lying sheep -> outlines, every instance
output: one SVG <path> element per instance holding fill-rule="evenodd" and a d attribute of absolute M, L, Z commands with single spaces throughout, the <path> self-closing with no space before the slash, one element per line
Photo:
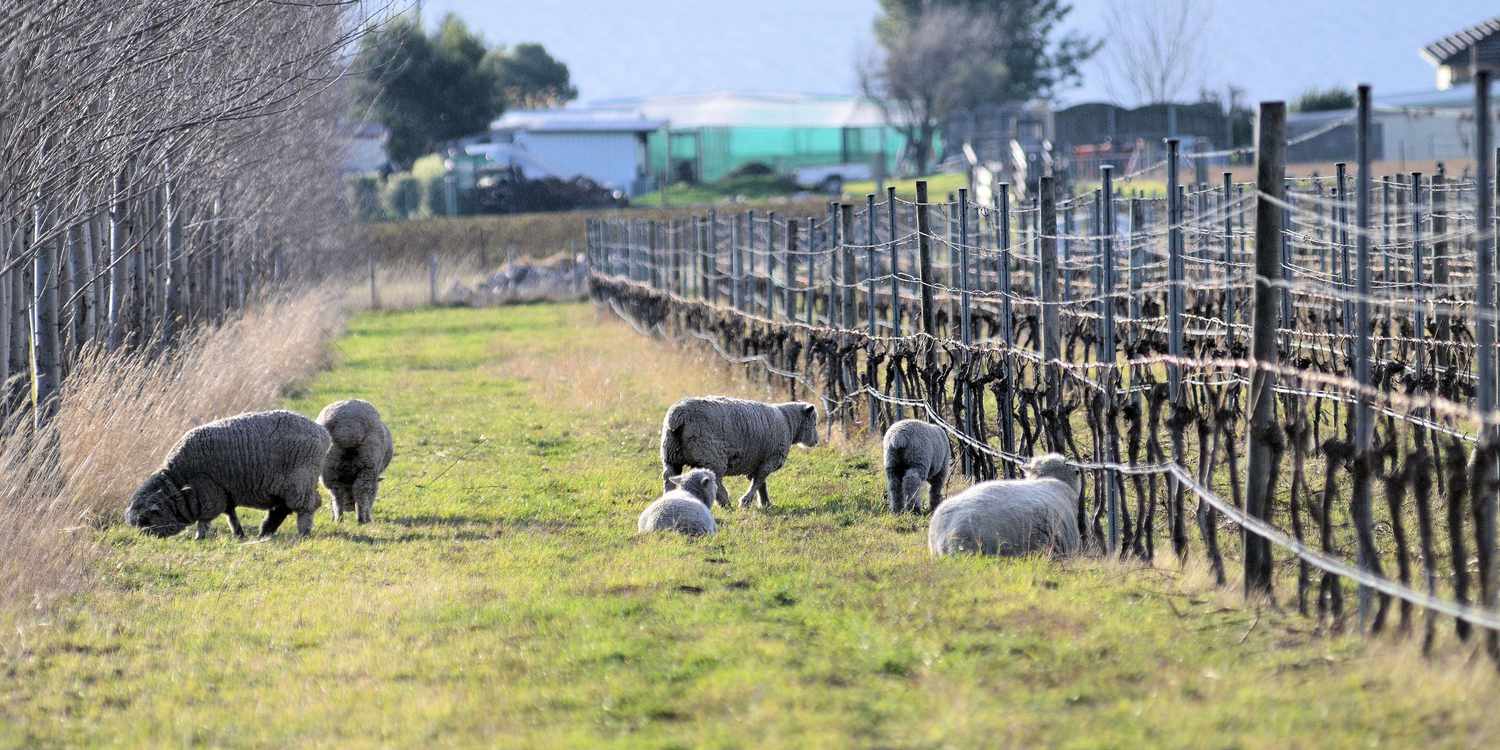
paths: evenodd
<path fill-rule="evenodd" d="M 804 402 L 771 404 L 725 397 L 703 397 L 680 400 L 669 409 L 664 419 L 660 449 L 666 491 L 671 489 L 670 478 L 681 473 L 685 465 L 709 469 L 716 475 L 716 496 L 720 505 L 729 506 L 729 496 L 723 484 L 724 476 L 748 476 L 751 481 L 750 488 L 740 500 L 741 507 L 748 507 L 757 492 L 763 506 L 771 506 L 765 479 L 783 465 L 793 443 L 815 447 L 818 441 L 815 406 Z"/>
<path fill-rule="evenodd" d="M 341 521 L 343 514 L 357 509 L 357 521 L 362 524 L 370 522 L 380 478 L 393 457 L 393 444 L 391 435 L 374 406 L 366 401 L 356 399 L 340 401 L 329 405 L 320 412 L 316 422 L 327 429 L 332 439 L 332 446 L 322 463 L 322 480 L 333 496 L 332 510 L 334 522 Z"/>
<path fill-rule="evenodd" d="M 1076 554 L 1082 546 L 1076 519 L 1076 500 L 1081 484 L 1080 472 L 1058 454 L 1047 454 L 1033 459 L 1025 468 L 1026 479 L 982 482 L 943 502 L 930 519 L 928 540 L 930 552 L 935 556 L 967 552 L 989 555 L 1020 555 L 1047 550 L 1058 556 Z"/>
<path fill-rule="evenodd" d="M 884 434 L 883 447 L 889 505 L 892 513 L 899 513 L 904 511 L 921 512 L 921 502 L 918 492 L 923 481 L 929 483 L 929 510 L 935 510 L 941 502 L 941 494 L 951 467 L 951 451 L 947 433 L 940 427 L 915 419 L 906 419 L 894 423 Z"/>
<path fill-rule="evenodd" d="M 290 513 L 297 513 L 297 529 L 303 535 L 310 533 L 314 513 L 321 501 L 317 488 L 319 470 L 331 444 L 329 433 L 319 424 L 293 412 L 280 410 L 245 414 L 205 424 L 187 432 L 172 449 L 161 469 L 152 474 L 135 493 L 126 512 L 126 521 L 144 532 L 163 537 L 174 535 L 196 521 L 198 540 L 206 537 L 211 520 L 225 513 L 236 537 L 245 536 L 235 509 L 244 506 L 269 511 L 260 529 L 261 536 L 271 536 Z"/>
<path fill-rule="evenodd" d="M 640 515 L 638 521 L 638 533 L 654 531 L 676 531 L 689 535 L 713 534 L 717 531 L 716 523 L 709 509 L 715 495 L 719 480 L 712 471 L 699 468 L 667 480 L 678 488 L 667 492 L 648 506 Z"/>

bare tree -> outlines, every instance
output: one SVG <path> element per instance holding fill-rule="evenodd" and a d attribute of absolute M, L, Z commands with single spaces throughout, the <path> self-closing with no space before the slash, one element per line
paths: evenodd
<path fill-rule="evenodd" d="M 1109 89 L 1117 100 L 1124 100 L 1123 94 L 1128 92 L 1133 101 L 1140 104 L 1171 102 L 1193 83 L 1203 79 L 1206 60 L 1204 41 L 1211 14 L 1209 4 L 1187 0 L 1140 0 L 1136 2 L 1109 4 L 1108 24 L 1110 33 L 1106 37 L 1106 52 L 1101 64 Z"/>
<path fill-rule="evenodd" d="M 249 290 L 268 290 L 340 247 L 344 217 L 338 161 L 343 151 L 340 121 L 355 43 L 385 12 L 352 0 L 247 0 L 210 4 L 195 0 L 116 0 L 105 13 L 91 0 L 51 0 L 0 10 L 0 182 L 0 284 L 1 324 L 9 328 L 0 373 L 30 371 L 38 416 L 89 339 L 110 346 L 151 344 L 152 351 L 168 351 L 174 337 L 243 303 Z M 0 387 L 0 413 L 23 389 Z"/>
<path fill-rule="evenodd" d="M 994 34 L 990 19 L 955 7 L 939 6 L 927 10 L 910 25 L 901 27 L 882 47 L 865 58 L 858 67 L 860 81 L 864 94 L 880 106 L 888 123 L 903 134 L 907 142 L 907 156 L 919 172 L 925 173 L 932 156 L 934 138 L 940 126 L 950 113 L 966 105 L 977 81 L 992 78 L 994 62 L 983 52 Z"/>

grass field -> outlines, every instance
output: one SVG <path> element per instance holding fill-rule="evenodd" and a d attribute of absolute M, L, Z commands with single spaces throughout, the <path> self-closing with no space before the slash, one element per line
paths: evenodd
<path fill-rule="evenodd" d="M 898 196 L 908 200 L 915 200 L 915 185 L 918 180 L 928 181 L 928 198 L 930 202 L 941 202 L 946 200 L 947 194 L 967 186 L 967 176 L 963 173 L 944 173 L 918 178 L 888 180 L 887 186 L 895 186 Z M 860 201 L 867 195 L 876 191 L 877 184 L 873 181 L 847 182 L 844 187 L 845 200 Z M 876 198 L 883 199 L 883 195 Z"/>
<path fill-rule="evenodd" d="M 770 482 L 775 509 L 718 511 L 721 533 L 706 540 L 634 536 L 634 516 L 660 490 L 655 453 L 661 411 L 681 395 L 708 392 L 774 397 L 721 367 L 645 339 L 583 305 L 535 306 L 364 314 L 351 323 L 335 367 L 292 393 L 287 405 L 308 415 L 339 397 L 368 397 L 384 410 L 398 445 L 370 526 L 332 525 L 325 505 L 311 538 L 238 544 L 221 521 L 208 541 L 146 539 L 124 528 L 107 530 L 101 585 L 6 642 L 0 691 L 0 746 L 37 747 L 90 745 L 588 747 L 1234 747 L 1477 746 L 1493 744 L 1497 726 L 1491 670 L 1450 660 L 1428 667 L 1401 647 L 1314 635 L 1307 620 L 1240 605 L 1237 594 L 1208 588 L 1201 573 L 1075 561 L 928 558 L 923 520 L 882 516 L 879 457 L 875 446 L 843 442 L 798 452 Z"/>

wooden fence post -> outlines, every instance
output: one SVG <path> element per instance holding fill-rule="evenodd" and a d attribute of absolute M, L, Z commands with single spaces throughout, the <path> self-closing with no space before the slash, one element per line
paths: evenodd
<path fill-rule="evenodd" d="M 957 250 L 958 265 L 957 284 L 959 288 L 959 299 L 960 339 L 963 345 L 964 366 L 955 384 L 961 397 L 964 413 L 959 426 L 966 436 L 973 436 L 976 432 L 973 416 L 974 395 L 965 378 L 971 361 L 972 332 L 971 323 L 971 281 L 969 276 L 970 264 L 968 241 L 968 188 L 960 188 L 957 192 L 956 210 L 958 219 Z M 966 476 L 974 477 L 974 449 L 966 443 L 960 445 L 961 469 Z"/>
<path fill-rule="evenodd" d="M 935 315 L 932 282 L 933 273 L 930 243 L 930 228 L 928 210 L 927 182 L 919 179 L 916 184 L 918 251 L 918 273 L 920 288 L 920 311 L 922 332 L 929 337 L 935 337 Z M 929 348 L 929 361 L 934 357 L 930 346 Z"/>
<path fill-rule="evenodd" d="M 853 330 L 858 319 L 856 296 L 857 274 L 853 248 L 851 244 L 854 235 L 853 204 L 839 204 L 840 239 L 839 248 L 842 265 L 839 298 L 843 308 L 840 316 L 842 329 Z"/>
<path fill-rule="evenodd" d="M 1490 90 L 1491 70 L 1477 65 L 1474 74 L 1475 97 L 1476 199 L 1475 228 L 1476 260 L 1477 355 L 1478 363 L 1477 404 L 1479 411 L 1487 417 L 1496 406 L 1494 262 L 1493 196 L 1489 183 L 1492 171 Z M 1496 580 L 1496 500 L 1494 488 L 1496 476 L 1495 454 L 1490 451 L 1500 439 L 1500 428 L 1485 423 L 1478 454 L 1488 458 L 1482 474 L 1484 481 L 1475 487 L 1474 512 L 1476 550 L 1480 587 L 1480 603 L 1493 610 L 1500 605 L 1500 589 Z M 1500 634 L 1492 629 L 1486 632 L 1486 647 L 1491 657 L 1500 661 Z"/>
<path fill-rule="evenodd" d="M 768 320 L 776 321 L 776 300 L 778 296 L 775 279 L 777 242 L 776 231 L 776 212 L 768 212 L 766 219 L 767 229 L 766 258 L 766 270 L 765 274 L 766 288 L 765 314 Z"/>
<path fill-rule="evenodd" d="M 900 279 L 900 248 L 896 207 L 896 188 L 892 186 L 887 188 L 887 213 L 888 235 L 890 246 L 890 291 L 892 299 L 889 313 L 892 335 L 897 338 L 902 337 L 902 311 Z M 898 378 L 897 387 L 899 388 L 901 384 Z"/>
<path fill-rule="evenodd" d="M 436 253 L 430 253 L 428 260 L 429 290 L 429 304 L 435 307 L 438 303 L 438 261 Z"/>
<path fill-rule="evenodd" d="M 810 216 L 805 219 L 808 238 L 807 245 L 808 249 L 807 280 L 805 295 L 806 306 L 805 313 L 805 324 L 811 328 L 815 323 L 817 254 L 818 250 L 816 223 L 814 218 Z M 829 318 L 832 319 L 831 302 L 830 302 Z"/>
<path fill-rule="evenodd" d="M 1424 294 L 1425 277 L 1423 244 L 1421 200 L 1422 172 L 1414 171 L 1409 174 L 1411 193 L 1409 203 L 1411 230 L 1413 276 L 1410 281 L 1414 300 L 1412 316 L 1413 336 L 1418 342 L 1414 349 L 1415 372 L 1420 376 L 1426 371 L 1428 346 L 1426 332 L 1426 316 Z"/>
<path fill-rule="evenodd" d="M 1004 361 L 1004 384 L 1002 400 L 998 407 L 1001 418 L 1002 449 L 1007 456 L 1015 455 L 1014 400 L 1018 370 L 1013 352 L 1015 348 L 1010 250 L 1011 245 L 1010 203 L 1009 183 L 1001 182 L 998 186 L 998 194 L 995 199 L 996 220 L 994 228 L 998 250 L 997 272 L 1001 295 L 1000 333 L 1007 349 Z M 1016 469 L 1012 461 L 1002 461 L 1007 478 L 1016 477 Z"/>
<path fill-rule="evenodd" d="M 1371 376 L 1371 312 L 1369 299 L 1372 289 L 1370 246 L 1371 215 L 1370 196 L 1371 187 L 1369 141 L 1370 115 L 1370 86 L 1361 84 L 1357 89 L 1356 149 L 1357 153 L 1356 197 L 1357 249 L 1358 272 L 1354 348 L 1354 376 L 1361 390 L 1357 400 L 1355 418 L 1355 474 L 1351 495 L 1351 513 L 1355 526 L 1361 568 L 1379 575 L 1381 571 L 1379 555 L 1374 543 L 1373 520 L 1370 504 L 1370 474 L 1374 470 L 1373 441 L 1374 411 L 1366 390 L 1374 385 Z M 1358 608 L 1362 630 L 1369 622 L 1373 590 L 1362 584 L 1358 588 Z M 1486 279 L 1487 256 L 1481 252 L 1479 278 Z M 1480 351 L 1489 351 L 1481 338 Z M 1484 305 L 1485 297 L 1480 297 L 1480 306 Z"/>
<path fill-rule="evenodd" d="M 747 236 L 745 240 L 746 252 L 745 286 L 747 287 L 748 299 L 745 303 L 746 309 L 752 316 L 759 314 L 756 304 L 760 285 L 756 270 L 756 219 L 755 212 L 752 208 L 746 214 Z"/>
<path fill-rule="evenodd" d="M 740 214 L 731 214 L 729 223 L 730 235 L 729 239 L 731 256 L 730 265 L 731 285 L 730 289 L 731 307 L 737 312 L 743 311 L 742 302 L 742 266 L 743 260 L 740 245 L 739 222 Z"/>
<path fill-rule="evenodd" d="M 920 316 L 922 332 L 929 340 L 924 347 L 926 351 L 925 368 L 930 371 L 936 366 L 936 332 L 934 295 L 932 290 L 933 272 L 930 242 L 930 231 L 928 197 L 928 184 L 924 179 L 915 182 L 918 247 L 918 274 L 920 301 Z M 928 393 L 929 405 L 934 415 L 941 414 L 942 393 Z M 927 421 L 932 421 L 930 414 Z"/>
<path fill-rule="evenodd" d="M 843 287 L 842 283 L 844 245 L 843 228 L 838 221 L 838 202 L 828 201 L 828 326 L 832 329 L 843 329 L 844 325 Z"/>
<path fill-rule="evenodd" d="M 1183 333 L 1182 324 L 1184 285 L 1182 221 L 1182 197 L 1178 178 L 1179 166 L 1179 141 L 1175 137 L 1166 140 L 1168 153 L 1166 205 L 1167 209 L 1168 279 L 1167 302 L 1169 362 L 1167 368 L 1170 401 L 1175 411 L 1183 402 L 1183 370 L 1180 360 L 1183 353 Z M 1184 507 L 1185 488 L 1175 475 L 1168 475 L 1168 485 L 1171 535 L 1175 554 L 1182 560 L 1187 552 L 1187 538 Z M 1185 465 L 1185 446 L 1179 429 L 1174 429 L 1172 442 L 1173 460 L 1179 465 Z"/>
<path fill-rule="evenodd" d="M 1257 126 L 1256 174 L 1258 194 L 1255 213 L 1256 257 L 1252 343 L 1252 356 L 1256 365 L 1252 373 L 1248 471 L 1246 475 L 1246 514 L 1254 518 L 1270 521 L 1275 489 L 1268 480 L 1273 475 L 1272 454 L 1276 437 L 1275 404 L 1276 366 L 1278 362 L 1277 332 L 1281 319 L 1279 282 L 1282 264 L 1280 236 L 1283 224 L 1281 201 L 1285 193 L 1285 171 L 1286 139 L 1284 102 L 1268 101 L 1260 104 Z M 1243 531 L 1245 593 L 1247 597 L 1270 594 L 1272 589 L 1272 550 L 1269 540 L 1248 531 Z"/>
<path fill-rule="evenodd" d="M 1098 355 L 1100 362 L 1106 365 L 1101 372 L 1105 403 L 1105 421 L 1100 434 L 1105 436 L 1108 444 L 1099 446 L 1097 451 L 1101 463 L 1115 463 L 1114 402 L 1118 389 L 1115 374 L 1117 355 L 1115 335 L 1114 260 L 1114 241 L 1115 225 L 1113 185 L 1113 167 L 1105 164 L 1102 168 L 1100 194 L 1101 244 L 1098 288 L 1101 332 Z M 1119 553 L 1121 537 L 1119 498 L 1114 471 L 1103 471 L 1103 498 L 1107 515 L 1107 550 L 1111 555 Z"/>
<path fill-rule="evenodd" d="M 648 220 L 647 227 L 647 246 L 649 282 L 652 289 L 661 289 L 661 282 L 660 263 L 658 250 L 659 244 L 659 227 L 658 220 Z"/>
<path fill-rule="evenodd" d="M 1232 203 L 1233 197 L 1233 176 L 1231 172 L 1222 172 L 1222 191 L 1221 195 L 1224 227 L 1223 254 L 1226 280 L 1223 304 L 1225 327 L 1225 351 L 1232 351 L 1227 344 L 1233 343 L 1235 336 L 1234 328 L 1236 321 L 1236 300 L 1234 292 L 1234 235 Z M 1272 238 L 1280 256 L 1282 240 L 1280 236 Z"/>
<path fill-rule="evenodd" d="M 1058 262 L 1056 200 L 1052 176 L 1044 176 L 1039 179 L 1040 222 L 1036 230 L 1039 241 L 1040 271 L 1038 279 L 1042 327 L 1043 359 L 1046 377 L 1047 408 L 1059 413 L 1061 405 L 1060 332 L 1059 312 L 1057 307 L 1058 291 Z M 1050 450 L 1062 452 L 1061 436 L 1057 434 L 1055 429 L 1049 430 Z"/>
<path fill-rule="evenodd" d="M 876 226 L 875 193 L 866 195 L 866 293 L 867 333 L 872 340 L 878 336 L 877 317 L 876 267 L 876 247 L 877 241 Z M 868 430 L 871 434 L 879 434 L 879 424 L 880 404 L 872 392 L 867 398 L 869 419 Z M 875 388 L 877 380 L 876 366 L 867 359 L 867 380 L 870 388 Z M 894 247 L 890 251 L 894 254 Z"/>
<path fill-rule="evenodd" d="M 788 217 L 787 224 L 787 231 L 785 240 L 783 269 L 784 273 L 783 291 L 784 295 L 784 312 L 786 319 L 790 322 L 795 321 L 796 310 L 795 305 L 796 300 L 794 287 L 796 270 L 797 236 L 797 219 Z"/>
<path fill-rule="evenodd" d="M 704 276 L 704 281 L 707 301 L 711 304 L 717 304 L 719 283 L 718 276 L 717 214 L 715 209 L 710 209 L 704 231 L 704 242 L 703 246 L 706 265 Z"/>

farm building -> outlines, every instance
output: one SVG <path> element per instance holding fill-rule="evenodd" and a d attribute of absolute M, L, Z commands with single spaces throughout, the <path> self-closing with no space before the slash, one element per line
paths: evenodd
<path fill-rule="evenodd" d="M 386 145 L 390 132 L 383 126 L 377 123 L 363 122 L 341 124 L 341 131 L 345 138 L 345 151 L 341 166 L 342 170 L 347 173 L 369 173 L 387 169 L 389 161 L 386 152 Z"/>
<path fill-rule="evenodd" d="M 1426 45 L 1421 51 L 1421 56 L 1436 67 L 1436 85 L 1439 90 L 1447 90 L 1457 85 L 1471 82 L 1473 65 L 1478 64 L 1493 69 L 1500 68 L 1500 17 L 1494 17 Z"/>
<path fill-rule="evenodd" d="M 508 112 L 493 122 L 488 135 L 465 147 L 470 154 L 490 156 L 492 160 L 515 165 L 529 178 L 554 177 L 565 179 L 584 176 L 601 185 L 633 196 L 656 188 L 647 157 L 648 135 L 664 127 L 663 121 L 646 117 L 637 111 L 572 107 L 557 110 L 521 110 Z"/>
<path fill-rule="evenodd" d="M 796 94 L 746 94 L 722 92 L 702 95 L 657 96 L 608 100 L 594 104 L 597 108 L 634 112 L 669 123 L 666 130 L 649 135 L 648 152 L 654 175 L 667 168 L 674 179 L 689 178 L 707 182 L 715 181 L 746 164 L 761 163 L 783 173 L 801 167 L 856 163 L 869 164 L 882 155 L 887 171 L 894 170 L 906 144 L 899 132 L 887 126 L 877 105 L 857 97 Z"/>
<path fill-rule="evenodd" d="M 1471 72 L 1475 63 L 1500 71 L 1500 16 L 1442 38 L 1420 49 L 1421 56 L 1436 67 L 1436 91 L 1388 95 L 1374 91 L 1371 136 L 1371 159 L 1414 166 L 1431 162 L 1468 162 L 1473 156 L 1474 110 L 1475 95 Z M 1293 141 L 1288 156 L 1293 163 L 1333 162 L 1351 159 L 1356 151 L 1352 110 L 1292 113 L 1288 118 L 1288 132 Z M 1497 101 L 1492 97 L 1492 115 Z"/>

